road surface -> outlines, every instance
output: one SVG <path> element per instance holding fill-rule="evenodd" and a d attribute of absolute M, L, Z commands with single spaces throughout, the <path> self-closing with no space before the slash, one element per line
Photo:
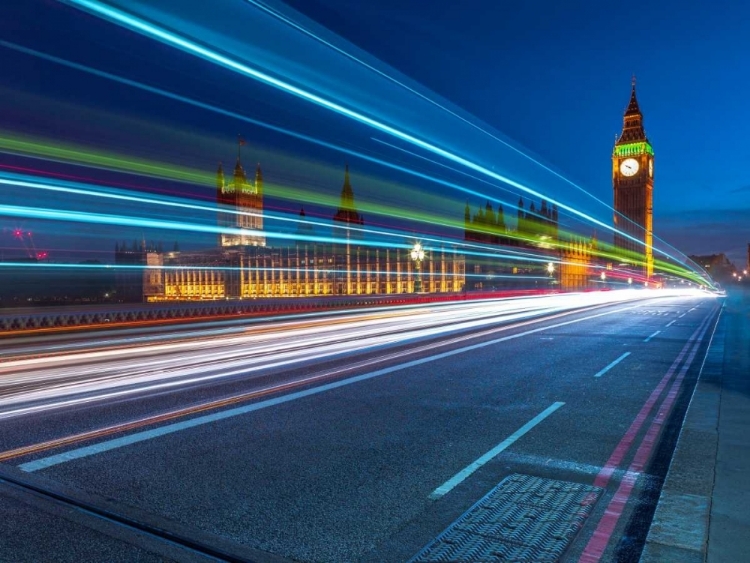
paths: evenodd
<path fill-rule="evenodd" d="M 349 312 L 234 325 L 197 326 L 191 331 L 106 332 L 63 338 L 4 340 L 0 365 L 0 561 L 205 560 L 371 562 L 430 560 L 429 548 L 473 506 L 510 476 L 530 476 L 591 488 L 590 514 L 578 519 L 580 529 L 557 542 L 565 548 L 550 561 L 637 561 L 677 434 L 722 302 L 705 294 L 673 295 L 656 292 L 601 292 L 579 296 L 553 296 Z"/>

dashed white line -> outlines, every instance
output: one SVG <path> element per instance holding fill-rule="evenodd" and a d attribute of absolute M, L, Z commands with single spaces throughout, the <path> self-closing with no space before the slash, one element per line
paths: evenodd
<path fill-rule="evenodd" d="M 685 316 L 687 314 L 685 313 L 684 313 L 678 316 L 680 317 L 677 318 L 681 318 Z"/>
<path fill-rule="evenodd" d="M 665 328 L 670 326 L 676 322 L 676 318 L 675 320 L 670 321 L 666 326 Z"/>
<path fill-rule="evenodd" d="M 607 366 L 593 376 L 596 377 L 600 377 L 618 364 L 628 356 L 629 356 L 631 352 L 626 352 Z"/>
<path fill-rule="evenodd" d="M 656 331 L 645 339 L 644 342 L 648 342 L 662 331 L 658 330 Z"/>
<path fill-rule="evenodd" d="M 479 349 L 544 331 L 570 325 L 636 308 L 636 306 L 616 309 L 540 327 L 436 354 L 323 385 L 254 403 L 139 432 L 35 460 L 18 465 L 22 471 L 32 472 L 70 461 L 87 457 L 202 425 L 230 418 L 309 396 L 395 372 L 403 369 L 428 363 L 470 351 Z M 572 311 L 558 315 L 563 317 L 577 312 Z"/>
<path fill-rule="evenodd" d="M 555 402 L 524 425 L 498 445 L 493 448 L 452 477 L 432 492 L 428 498 L 435 500 L 440 498 L 449 492 L 478 469 L 514 443 L 525 434 L 555 411 L 565 404 L 564 402 Z"/>

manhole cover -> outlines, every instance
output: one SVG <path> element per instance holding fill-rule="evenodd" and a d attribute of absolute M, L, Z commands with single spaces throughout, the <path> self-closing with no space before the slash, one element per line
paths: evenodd
<path fill-rule="evenodd" d="M 506 478 L 453 524 L 412 559 L 410 563 L 453 562 L 457 563 L 514 562 L 545 563 L 558 561 L 589 515 L 594 504 L 602 492 L 601 488 L 575 483 L 516 474 Z"/>

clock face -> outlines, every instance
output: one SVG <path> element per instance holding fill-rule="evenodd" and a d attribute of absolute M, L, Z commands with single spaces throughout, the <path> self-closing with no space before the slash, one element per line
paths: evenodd
<path fill-rule="evenodd" d="M 628 158 L 620 164 L 620 172 L 625 176 L 632 176 L 636 174 L 639 170 L 639 166 L 638 161 L 632 158 Z"/>
<path fill-rule="evenodd" d="M 649 176 L 652 177 L 653 177 L 653 159 L 650 159 L 649 162 Z"/>

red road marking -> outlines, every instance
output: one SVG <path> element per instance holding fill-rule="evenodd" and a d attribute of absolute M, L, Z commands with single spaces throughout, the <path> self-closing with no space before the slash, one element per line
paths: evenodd
<path fill-rule="evenodd" d="M 693 346 L 687 359 L 663 401 L 657 414 L 638 448 L 631 464 L 580 558 L 578 563 L 598 563 L 604 553 L 639 475 L 648 460 L 665 421 L 668 417 L 681 387 L 684 377 L 692 363 L 703 339 L 712 315 L 708 315 L 688 341 L 664 377 L 648 399 L 612 455 L 595 480 L 595 485 L 603 487 L 607 484 L 614 470 L 629 449 L 635 436 L 689 347 Z"/>
<path fill-rule="evenodd" d="M 682 360 L 700 332 L 708 322 L 708 316 L 690 338 L 685 345 L 665 375 L 651 394 L 611 455 L 607 462 L 602 468 L 594 482 L 595 486 L 605 488 L 611 476 L 619 465 L 626 454 L 630 449 L 636 436 L 668 382 L 672 377 Z"/>

